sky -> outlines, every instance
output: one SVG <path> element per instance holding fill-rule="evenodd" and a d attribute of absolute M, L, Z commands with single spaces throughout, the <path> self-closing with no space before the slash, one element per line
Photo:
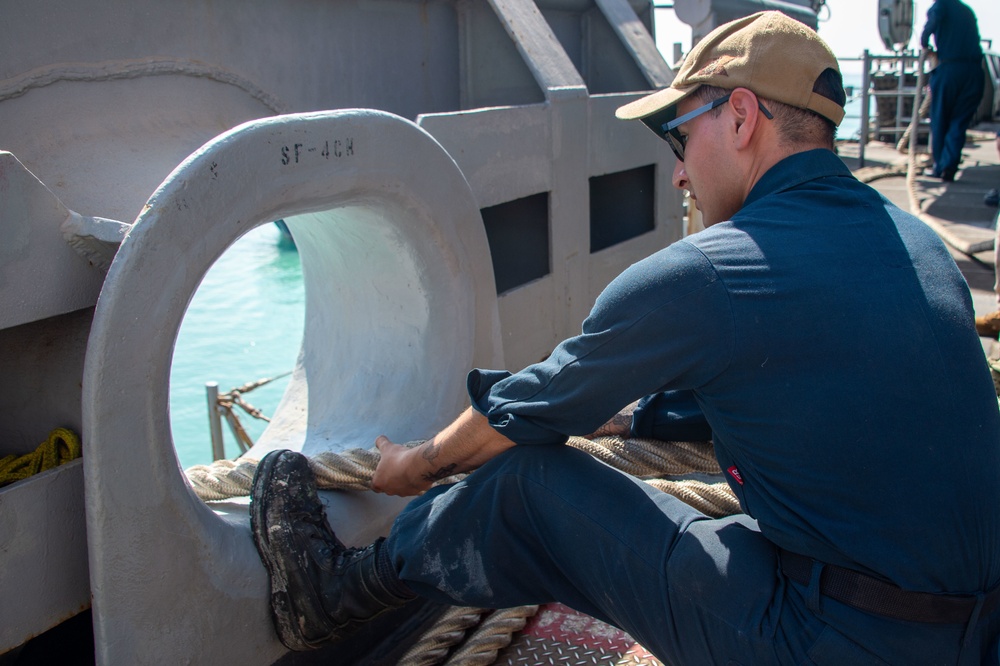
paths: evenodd
<path fill-rule="evenodd" d="M 826 7 L 821 10 L 818 32 L 827 42 L 838 58 L 849 58 L 860 57 L 866 48 L 873 54 L 887 54 L 878 32 L 878 0 L 827 0 Z M 657 45 L 668 61 L 673 64 L 673 42 L 682 42 L 684 52 L 690 48 L 691 31 L 689 26 L 677 19 L 671 9 L 657 9 L 655 17 L 657 32 Z M 1000 0 L 963 0 L 977 15 L 980 33 L 983 39 L 992 39 L 991 51 L 1000 52 Z M 914 0 L 914 28 L 909 47 L 914 49 L 919 47 L 919 38 L 932 0 Z M 846 74 L 850 66 L 846 62 L 844 68 Z"/>

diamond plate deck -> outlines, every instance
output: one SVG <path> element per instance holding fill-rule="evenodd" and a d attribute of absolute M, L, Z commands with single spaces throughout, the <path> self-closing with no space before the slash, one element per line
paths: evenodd
<path fill-rule="evenodd" d="M 633 666 L 663 666 L 660 662 L 623 631 L 560 604 L 549 604 L 542 607 L 536 616 L 530 620 L 523 630 L 514 636 L 511 645 L 499 652 L 494 666 L 526 666 L 555 665 L 575 666 L 598 665 Z"/>

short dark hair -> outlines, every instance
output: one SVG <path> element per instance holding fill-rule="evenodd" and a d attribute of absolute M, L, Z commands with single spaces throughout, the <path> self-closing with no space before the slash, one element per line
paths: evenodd
<path fill-rule="evenodd" d="M 837 127 L 832 121 L 817 113 L 765 98 L 760 98 L 765 107 L 771 112 L 778 124 L 778 135 L 786 142 L 793 144 L 819 142 L 833 150 Z M 817 79 L 812 92 L 827 98 L 843 107 L 847 100 L 840 73 L 832 68 L 826 68 Z M 712 86 L 702 85 L 693 93 L 706 104 L 731 92 L 730 90 Z M 716 116 L 723 110 L 719 108 L 712 111 Z"/>

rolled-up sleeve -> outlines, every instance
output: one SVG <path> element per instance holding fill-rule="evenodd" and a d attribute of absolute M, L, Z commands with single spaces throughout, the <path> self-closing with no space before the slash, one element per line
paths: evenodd
<path fill-rule="evenodd" d="M 486 417 L 493 428 L 519 445 L 563 444 L 569 436 L 591 433 L 623 407 L 644 396 L 668 389 L 695 389 L 719 374 L 728 364 L 732 356 L 734 328 L 728 293 L 707 258 L 691 244 L 681 241 L 628 268 L 601 293 L 589 317 L 584 321 L 581 334 L 560 344 L 547 359 L 515 373 L 493 370 L 473 370 L 467 380 L 472 406 Z"/>

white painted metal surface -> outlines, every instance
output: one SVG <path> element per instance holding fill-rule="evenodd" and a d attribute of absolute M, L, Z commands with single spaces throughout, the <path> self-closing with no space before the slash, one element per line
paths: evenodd
<path fill-rule="evenodd" d="M 501 366 L 494 285 L 478 209 L 464 177 L 444 149 L 411 122 L 380 112 L 349 111 L 286 116 L 247 124 L 216 139 L 183 163 L 153 196 L 117 254 L 97 307 L 85 365 L 84 424 L 91 445 L 85 460 L 89 546 L 98 656 L 100 663 L 269 663 L 282 653 L 267 616 L 266 577 L 250 539 L 244 504 L 206 506 L 191 493 L 177 465 L 168 425 L 167 394 L 171 353 L 184 311 L 202 276 L 225 249 L 251 227 L 284 217 L 296 240 L 302 260 L 306 292 L 306 327 L 299 363 L 270 428 L 250 456 L 274 446 L 311 451 L 369 445 L 380 431 L 401 440 L 428 436 L 456 415 L 466 403 L 465 373 L 472 365 Z M 367 540 L 386 527 L 401 501 L 372 496 L 346 498 L 337 514 L 355 519 L 352 526 L 339 525 L 346 540 Z"/>
<path fill-rule="evenodd" d="M 0 152 L 0 291 L 3 295 L 0 310 L 0 367 L 5 381 L 0 384 L 0 456 L 33 450 L 57 424 L 80 431 L 79 408 L 83 358 L 90 322 L 89 308 L 97 301 L 104 274 L 68 245 L 60 227 L 75 215 L 10 152 Z M 84 519 L 82 463 L 77 461 L 0 490 L 0 653 L 75 615 L 90 604 Z"/>
<path fill-rule="evenodd" d="M 3 592 L 3 600 L 0 604 L 0 645 L 18 645 L 38 632 L 38 627 L 52 626 L 86 609 L 90 602 L 84 507 L 81 501 L 83 494 L 82 461 L 76 460 L 0 490 L 0 550 L 3 566 L 0 570 L 0 588 Z"/>
<path fill-rule="evenodd" d="M 0 330 L 92 306 L 97 299 L 103 280 L 103 274 L 71 248 L 63 236 L 61 227 L 73 213 L 11 153 L 0 151 L 0 230 L 4 234 L 0 246 L 0 286 L 8 295 L 0 312 Z"/>

